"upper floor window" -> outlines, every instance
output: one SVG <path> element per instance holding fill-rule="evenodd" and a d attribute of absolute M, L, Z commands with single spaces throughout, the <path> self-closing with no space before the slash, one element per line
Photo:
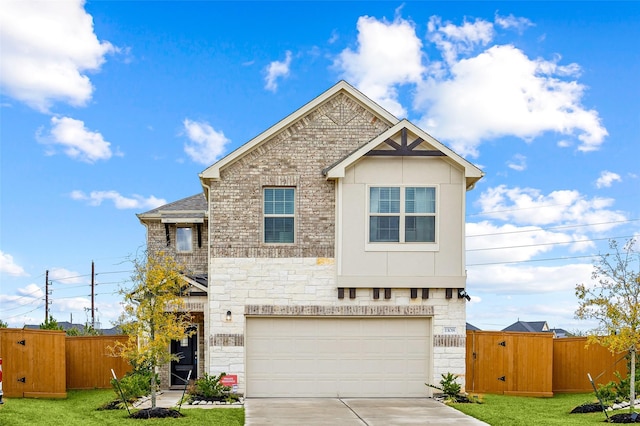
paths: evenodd
<path fill-rule="evenodd" d="M 264 243 L 294 243 L 295 205 L 295 192 L 294 188 L 264 188 L 264 206 L 263 210 L 264 218 Z"/>
<path fill-rule="evenodd" d="M 436 187 L 398 187 L 370 187 L 369 198 L 369 243 L 434 243 L 436 238 Z"/>
<path fill-rule="evenodd" d="M 191 227 L 176 227 L 176 251 L 181 252 L 190 252 L 193 250 L 192 229 Z"/>

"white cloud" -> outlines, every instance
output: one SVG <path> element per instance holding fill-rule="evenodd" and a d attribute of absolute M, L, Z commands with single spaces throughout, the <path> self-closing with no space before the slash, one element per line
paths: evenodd
<path fill-rule="evenodd" d="M 499 294 L 534 294 L 573 291 L 578 283 L 590 280 L 591 273 L 593 269 L 592 264 L 572 264 L 556 266 L 524 266 L 502 265 L 470 266 L 468 270 L 468 286 L 479 292 L 489 292 Z"/>
<path fill-rule="evenodd" d="M 597 188 L 606 188 L 610 187 L 615 182 L 621 182 L 622 180 L 621 176 L 616 173 L 608 171 L 602 171 L 600 175 L 595 184 Z"/>
<path fill-rule="evenodd" d="M 507 166 L 512 169 L 518 171 L 522 171 L 526 170 L 527 166 L 526 159 L 525 155 L 517 154 L 513 156 L 513 157 L 509 162 L 508 160 Z"/>
<path fill-rule="evenodd" d="M 93 191 L 88 194 L 78 190 L 73 190 L 70 195 L 73 200 L 87 201 L 90 206 L 97 206 L 101 205 L 103 201 L 108 200 L 112 201 L 117 209 L 140 209 L 144 208 L 149 209 L 154 209 L 167 203 L 166 200 L 152 196 L 146 198 L 135 194 L 130 197 L 126 197 L 113 190 L 109 191 Z"/>
<path fill-rule="evenodd" d="M 429 38 L 438 48 L 441 52 L 447 64 L 453 64 L 456 60 L 459 54 L 471 52 L 478 45 L 485 46 L 492 40 L 494 34 L 493 25 L 489 22 L 479 19 L 472 23 L 465 21 L 461 26 L 457 26 L 449 22 L 443 24 L 440 17 L 432 16 L 428 24 Z"/>
<path fill-rule="evenodd" d="M 109 42 L 99 41 L 94 33 L 92 17 L 84 11 L 84 0 L 46 1 L 22 0 L 4 0 L 2 3 L 3 11 L 0 15 L 0 43 L 2 47 L 2 61 L 0 61 L 0 77 L 3 91 L 10 96 L 42 112 L 47 112 L 54 101 L 61 101 L 76 106 L 83 106 L 91 99 L 93 87 L 86 72 L 99 70 L 104 61 L 105 54 L 117 51 Z"/>
<path fill-rule="evenodd" d="M 87 275 L 83 276 L 78 272 L 68 270 L 64 268 L 55 267 L 49 270 L 49 279 L 53 281 L 58 281 L 63 284 L 76 284 L 89 282 L 86 276 Z"/>
<path fill-rule="evenodd" d="M 486 264 L 528 261 L 543 253 L 547 253 L 558 247 L 569 248 L 573 251 L 580 251 L 593 246 L 592 242 L 580 243 L 575 242 L 588 240 L 583 234 L 577 233 L 550 231 L 537 226 L 518 226 L 511 224 L 498 225 L 489 221 L 482 221 L 473 223 L 469 222 L 466 226 L 466 235 L 467 261 L 468 265 L 482 265 Z"/>
<path fill-rule="evenodd" d="M 345 79 L 353 84 L 366 95 L 380 104 L 390 112 L 399 117 L 405 117 L 408 113 L 398 100 L 398 94 L 395 85 L 414 83 L 421 81 L 424 70 L 422 63 L 422 42 L 416 35 L 413 23 L 398 17 L 392 22 L 380 21 L 372 17 L 364 16 L 358 19 L 357 27 L 358 31 L 358 45 L 355 51 L 348 48 L 341 52 L 336 60 L 334 65 L 338 67 Z"/>
<path fill-rule="evenodd" d="M 610 209 L 614 202 L 611 198 L 594 197 L 589 198 L 574 190 L 556 190 L 546 195 L 537 189 L 516 187 L 510 188 L 504 185 L 486 189 L 480 196 L 478 203 L 483 213 L 490 218 L 520 224 L 539 226 L 558 225 L 585 225 L 582 231 L 604 232 L 616 226 L 613 222 L 626 220 L 625 214 Z"/>
<path fill-rule="evenodd" d="M 32 283 L 23 288 L 18 288 L 16 291 L 17 295 L 12 295 L 0 294 L 0 302 L 5 303 L 14 303 L 21 306 L 34 304 L 32 303 L 37 302 L 44 298 L 44 290 L 39 286 L 33 283 Z"/>
<path fill-rule="evenodd" d="M 507 29 L 513 28 L 521 34 L 526 28 L 534 25 L 529 19 L 521 17 L 516 17 L 511 14 L 507 16 L 501 16 L 496 13 L 495 18 L 495 24 L 502 28 Z"/>
<path fill-rule="evenodd" d="M 274 92 L 276 91 L 278 86 L 277 79 L 282 77 L 286 77 L 289 75 L 292 56 L 291 51 L 286 51 L 286 56 L 284 61 L 274 61 L 269 64 L 266 69 L 267 74 L 265 78 L 265 89 Z"/>
<path fill-rule="evenodd" d="M 61 146 L 65 154 L 72 158 L 89 163 L 93 163 L 98 160 L 108 160 L 112 155 L 110 143 L 106 141 L 100 133 L 88 130 L 83 121 L 65 117 L 60 118 L 52 117 L 51 122 L 52 127 L 48 135 L 42 136 L 39 132 L 36 136 L 40 142 L 48 145 L 51 149 L 50 154 L 54 154 L 54 148 L 57 144 Z"/>
<path fill-rule="evenodd" d="M 477 148 L 483 140 L 507 136 L 515 136 L 529 141 L 545 132 L 555 132 L 562 135 L 576 137 L 581 142 L 577 149 L 584 152 L 597 150 L 608 133 L 602 125 L 597 111 L 584 109 L 580 103 L 586 88 L 575 80 L 563 78 L 578 73 L 578 65 L 560 66 L 557 60 L 529 59 L 521 50 L 509 45 L 493 46 L 476 56 L 459 60 L 451 65 L 449 78 L 430 77 L 419 87 L 414 106 L 425 113 L 419 123 L 427 130 L 450 143 L 457 152 L 464 155 L 478 156 Z"/>
<path fill-rule="evenodd" d="M 212 126 L 205 122 L 198 122 L 186 119 L 183 122 L 184 129 L 191 142 L 184 145 L 184 150 L 194 162 L 206 165 L 210 165 L 222 157 L 230 140 L 226 138 L 222 131 L 216 131 Z"/>
<path fill-rule="evenodd" d="M 0 273 L 5 273 L 9 275 L 16 276 L 28 276 L 23 267 L 14 262 L 13 256 L 0 250 Z"/>

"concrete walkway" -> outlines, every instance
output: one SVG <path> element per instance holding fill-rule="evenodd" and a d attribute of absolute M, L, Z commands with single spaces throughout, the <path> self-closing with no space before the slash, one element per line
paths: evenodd
<path fill-rule="evenodd" d="M 167 391 L 165 390 L 158 394 L 156 398 L 156 406 L 166 408 L 178 408 L 181 399 L 183 395 L 183 391 L 177 391 L 171 390 Z M 179 409 L 201 408 L 199 409 L 226 408 L 242 408 L 244 403 L 226 404 L 203 403 L 191 405 L 187 403 L 183 403 Z M 134 408 L 138 409 L 151 408 L 151 403 L 150 398 L 144 398 L 135 403 Z"/>
<path fill-rule="evenodd" d="M 464 414 L 440 402 L 426 398 L 346 398 L 342 399 L 326 398 L 250 398 L 244 400 L 245 416 L 245 425 L 250 426 L 275 425 L 336 426 L 383 426 L 406 425 L 438 425 L 475 426 L 488 424 Z M 164 391 L 157 396 L 156 406 L 166 408 L 177 408 L 183 393 L 179 391 Z M 191 405 L 184 403 L 180 409 L 200 408 L 207 409 L 242 408 L 244 404 L 199 404 Z M 148 408 L 152 405 L 149 399 L 144 399 L 134 406 L 139 409 Z"/>
<path fill-rule="evenodd" d="M 446 405 L 432 399 L 422 398 L 409 399 L 393 398 L 372 399 L 368 398 L 347 398 L 343 399 L 321 398 L 295 398 L 291 399 L 275 398 L 250 398 L 245 401 L 245 425 L 250 426 L 272 425 L 339 426 L 380 426 L 403 425 L 488 425 L 483 422 L 468 416 Z"/>

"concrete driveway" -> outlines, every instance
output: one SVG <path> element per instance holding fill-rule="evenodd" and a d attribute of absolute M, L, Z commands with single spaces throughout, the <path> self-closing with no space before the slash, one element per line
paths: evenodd
<path fill-rule="evenodd" d="M 417 425 L 488 425 L 434 400 L 425 398 L 382 398 L 378 399 L 356 398 L 335 399 L 331 398 L 247 398 L 245 402 L 245 425 L 249 426 L 272 425 L 294 425 L 317 426 L 321 425 L 340 426 L 364 426 Z"/>

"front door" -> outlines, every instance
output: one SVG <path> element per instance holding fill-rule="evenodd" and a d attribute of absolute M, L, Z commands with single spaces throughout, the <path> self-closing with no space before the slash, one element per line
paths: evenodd
<path fill-rule="evenodd" d="M 190 370 L 191 372 L 191 379 L 197 378 L 197 330 L 194 325 L 193 330 L 194 332 L 190 337 L 186 337 L 180 340 L 174 340 L 171 344 L 171 353 L 178 356 L 180 360 L 171 362 L 171 385 L 184 386 Z"/>

